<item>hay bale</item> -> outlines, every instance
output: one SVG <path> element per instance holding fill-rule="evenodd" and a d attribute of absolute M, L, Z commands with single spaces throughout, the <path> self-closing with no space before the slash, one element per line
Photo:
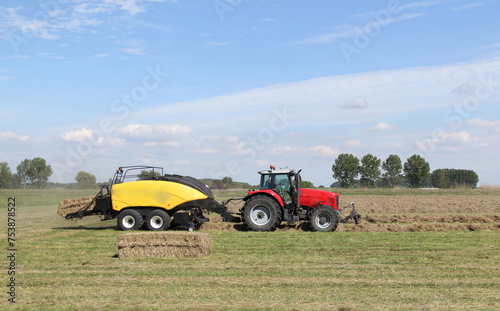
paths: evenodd
<path fill-rule="evenodd" d="M 65 217 L 68 214 L 73 213 L 78 211 L 87 205 L 92 201 L 94 197 L 90 196 L 86 196 L 88 197 L 84 197 L 75 199 L 66 200 L 59 203 L 57 214 L 61 216 L 61 217 Z M 89 208 L 89 209 L 93 209 L 95 205 L 95 201 Z"/>
<path fill-rule="evenodd" d="M 179 258 L 188 257 L 198 257 L 211 254 L 212 250 L 212 242 L 208 233 L 190 232 L 135 232 L 130 233 L 119 234 L 117 238 L 118 257 L 122 258 L 131 257 L 175 257 Z"/>

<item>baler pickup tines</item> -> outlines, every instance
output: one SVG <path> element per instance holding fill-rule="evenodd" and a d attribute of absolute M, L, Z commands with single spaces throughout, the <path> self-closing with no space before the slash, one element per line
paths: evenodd
<path fill-rule="evenodd" d="M 87 204 L 77 211 L 66 215 L 65 218 L 69 220 L 76 219 L 81 219 L 85 216 L 100 214 L 102 214 L 103 210 L 99 208 L 96 208 L 97 206 L 96 202 L 98 198 L 102 198 L 103 196 L 103 189 L 108 187 L 101 187 L 101 189 L 97 195 Z"/>

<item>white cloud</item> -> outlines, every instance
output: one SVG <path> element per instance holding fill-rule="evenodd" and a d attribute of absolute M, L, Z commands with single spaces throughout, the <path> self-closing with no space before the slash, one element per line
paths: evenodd
<path fill-rule="evenodd" d="M 220 153 L 220 150 L 216 149 L 203 149 L 198 151 L 198 153 L 201 155 L 216 155 Z"/>
<path fill-rule="evenodd" d="M 0 18 L 2 21 L 0 28 L 0 38 L 11 40 L 10 35 L 14 34 L 25 40 L 33 38 L 40 38 L 50 40 L 58 39 L 64 36 L 63 31 L 78 33 L 83 33 L 89 31 L 95 31 L 100 26 L 109 24 L 105 19 L 115 12 L 119 14 L 122 10 L 132 16 L 148 11 L 146 2 L 164 2 L 175 3 L 178 1 L 172 0 L 115 0 L 95 1 L 89 0 L 89 1 L 72 5 L 72 3 L 66 3 L 62 4 L 57 1 L 40 2 L 39 10 L 25 10 L 23 6 L 9 7 L 0 7 Z M 113 28 L 122 27 L 126 24 L 122 22 L 118 24 L 113 22 Z M 127 53 L 143 53 L 143 51 L 131 51 Z"/>
<path fill-rule="evenodd" d="M 156 148 L 176 148 L 181 146 L 181 143 L 178 141 L 165 141 L 157 142 L 159 141 L 156 141 L 152 142 L 146 142 L 142 145 L 145 147 Z"/>
<path fill-rule="evenodd" d="M 353 38 L 360 35 L 369 32 L 374 25 L 380 28 L 386 27 L 391 24 L 419 18 L 427 14 L 423 12 L 408 12 L 406 11 L 418 8 L 428 7 L 442 3 L 442 1 L 417 1 L 401 5 L 397 11 L 398 12 L 391 13 L 388 9 L 382 8 L 378 11 L 373 11 L 358 13 L 351 17 L 357 21 L 355 24 L 347 25 L 346 24 L 334 26 L 332 32 L 325 34 L 313 36 L 296 42 L 294 43 L 301 45 L 310 45 L 332 43 L 340 39 Z M 379 18 L 379 15 L 388 16 L 388 18 Z"/>
<path fill-rule="evenodd" d="M 182 125 L 151 125 L 135 124 L 131 124 L 124 127 L 116 129 L 116 132 L 118 135 L 127 137 L 136 138 L 159 139 L 170 136 L 178 136 L 182 137 L 187 135 L 193 133 L 192 129 L 190 127 Z"/>
<path fill-rule="evenodd" d="M 395 129 L 395 127 L 385 122 L 381 122 L 374 126 L 368 126 L 363 128 L 363 129 L 373 131 L 391 131 Z"/>
<path fill-rule="evenodd" d="M 452 90 L 453 93 L 460 94 L 465 94 L 469 93 L 473 91 L 477 88 L 477 86 L 470 83 L 463 83 L 461 84 Z"/>
<path fill-rule="evenodd" d="M 29 140 L 29 136 L 23 135 L 18 135 L 13 132 L 9 131 L 7 132 L 0 132 L 0 141 L 7 140 L 21 141 L 25 141 Z"/>
<path fill-rule="evenodd" d="M 103 53 L 99 54 L 96 54 L 91 57 L 98 58 L 102 58 L 111 56 L 111 54 L 107 53 Z"/>
<path fill-rule="evenodd" d="M 73 10 L 74 12 L 84 14 L 96 14 L 109 13 L 110 11 L 110 7 L 105 4 L 107 3 L 104 2 L 100 3 L 83 3 L 75 6 Z"/>
<path fill-rule="evenodd" d="M 401 7 L 401 9 L 405 10 L 409 9 L 418 8 L 422 8 L 429 7 L 441 4 L 447 1 L 448 0 L 423 0 L 421 1 L 415 1 L 404 4 Z"/>
<path fill-rule="evenodd" d="M 474 3 L 466 4 L 458 6 L 455 7 L 450 10 L 454 11 L 459 11 L 468 10 L 485 6 L 488 3 L 484 2 L 476 2 Z"/>
<path fill-rule="evenodd" d="M 92 130 L 85 128 L 81 128 L 83 129 L 72 131 L 68 131 L 61 134 L 61 138 L 65 141 L 72 142 L 82 142 L 84 141 L 92 138 Z"/>
<path fill-rule="evenodd" d="M 411 14 L 404 14 L 400 15 L 395 18 L 391 20 L 391 23 L 404 21 L 413 19 L 422 17 L 426 15 L 425 13 L 413 13 Z"/>
<path fill-rule="evenodd" d="M 200 137 L 204 140 L 220 141 L 226 139 L 223 136 L 209 135 L 205 136 Z"/>
<path fill-rule="evenodd" d="M 490 121 L 485 120 L 478 118 L 474 118 L 466 121 L 466 125 L 473 128 L 479 128 L 488 129 L 496 131 L 500 131 L 500 120 Z"/>
<path fill-rule="evenodd" d="M 296 44 L 303 45 L 310 45 L 330 43 L 334 42 L 339 39 L 346 38 L 350 38 L 361 32 L 360 28 L 349 25 L 344 25 L 340 26 L 336 26 L 334 31 L 330 33 L 315 36 L 302 40 L 295 42 Z"/>
<path fill-rule="evenodd" d="M 471 141 L 471 134 L 465 131 L 460 131 L 462 132 L 456 132 L 445 134 L 445 138 L 448 138 L 453 141 L 467 142 Z"/>
<path fill-rule="evenodd" d="M 101 145 L 110 146 L 121 146 L 125 144 L 126 142 L 123 138 L 111 137 L 106 137 L 102 139 Z"/>
<path fill-rule="evenodd" d="M 276 155 L 281 155 L 292 152 L 293 150 L 291 146 L 287 145 L 288 146 L 280 147 L 273 148 L 271 154 Z"/>
<path fill-rule="evenodd" d="M 336 148 L 334 149 L 329 146 L 320 145 L 312 148 L 311 149 L 312 151 L 320 153 L 322 156 L 327 157 L 334 157 L 339 155 L 340 153 L 340 151 Z"/>
<path fill-rule="evenodd" d="M 134 55 L 148 55 L 144 50 L 143 48 L 122 48 L 121 50 L 126 53 Z"/>
<path fill-rule="evenodd" d="M 152 127 L 161 135 L 178 136 L 183 136 L 194 133 L 190 127 L 182 125 L 156 125 Z"/>

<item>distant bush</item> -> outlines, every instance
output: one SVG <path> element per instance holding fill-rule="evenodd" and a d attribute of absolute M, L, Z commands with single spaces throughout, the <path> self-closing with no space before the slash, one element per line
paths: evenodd
<path fill-rule="evenodd" d="M 432 172 L 431 177 L 431 183 L 433 187 L 445 189 L 461 187 L 467 187 L 476 188 L 479 180 L 478 174 L 471 170 L 459 169 L 437 169 Z"/>

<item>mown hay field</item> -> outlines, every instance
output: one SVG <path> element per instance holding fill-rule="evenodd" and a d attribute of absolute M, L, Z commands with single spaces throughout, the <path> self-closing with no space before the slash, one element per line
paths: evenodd
<path fill-rule="evenodd" d="M 116 220 L 102 222 L 95 216 L 76 221 L 68 221 L 57 215 L 58 203 L 65 200 L 93 195 L 98 191 L 62 190 L 0 190 L 1 214 L 6 224 L 7 198 L 16 196 L 16 261 L 16 305 L 9 303 L 6 286 L 0 302 L 0 309 L 39 310 L 330 310 L 500 310 L 500 233 L 498 226 L 500 211 L 500 191 L 451 191 L 432 194 L 422 191 L 394 193 L 376 190 L 367 192 L 341 191 L 341 206 L 354 201 L 363 218 L 361 225 L 341 224 L 335 233 L 308 232 L 306 225 L 282 225 L 277 232 L 249 232 L 240 226 L 217 222 L 217 217 L 211 217 L 211 225 L 198 231 L 210 235 L 213 251 L 204 257 L 188 258 L 118 257 L 117 237 L 124 233 L 117 230 Z M 245 194 L 240 191 L 216 191 L 218 201 Z M 7 285 L 7 256 L 3 255 L 3 282 Z"/>
<path fill-rule="evenodd" d="M 355 203 L 356 210 L 364 217 L 359 225 L 355 225 L 352 221 L 348 223 L 339 225 L 337 232 L 384 232 L 447 231 L 500 231 L 500 196 L 491 191 L 453 190 L 433 195 L 432 190 L 417 190 L 415 194 L 408 194 L 408 189 L 399 193 L 388 192 L 392 195 L 381 195 L 376 192 L 384 192 L 384 190 L 368 190 L 364 192 L 346 190 L 346 195 L 340 193 L 340 207 L 348 206 L 351 202 Z M 220 223 L 220 217 L 214 216 L 214 222 L 204 224 L 203 229 L 208 230 L 214 229 L 221 230 L 237 230 L 242 226 Z M 308 224 L 300 223 L 296 225 L 283 225 L 277 230 L 308 230 Z M 227 205 L 232 211 L 237 212 L 244 203 L 236 201 Z M 348 215 L 351 209 L 347 207 L 342 213 L 344 217 Z M 221 197 L 225 193 L 220 193 Z"/>

